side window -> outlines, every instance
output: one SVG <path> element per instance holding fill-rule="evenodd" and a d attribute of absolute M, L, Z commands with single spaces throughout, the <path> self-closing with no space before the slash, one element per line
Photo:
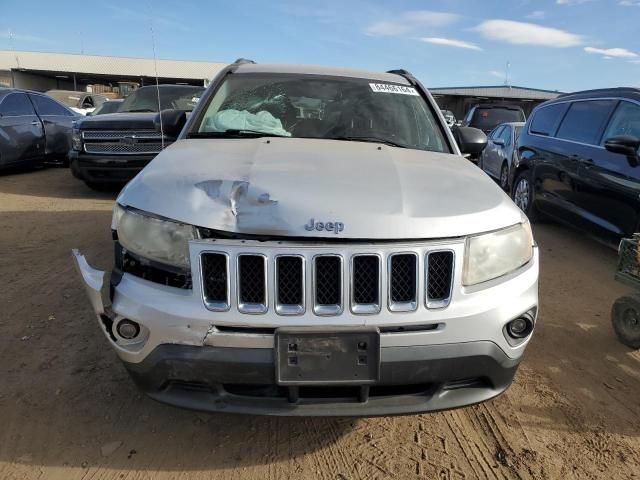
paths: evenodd
<path fill-rule="evenodd" d="M 631 102 L 621 101 L 616 110 L 603 136 L 602 144 L 609 138 L 620 135 L 628 135 L 640 138 L 640 106 Z"/>
<path fill-rule="evenodd" d="M 0 106 L 0 113 L 4 116 L 18 116 L 35 115 L 35 112 L 31 103 L 24 93 L 14 93 L 5 97 Z"/>
<path fill-rule="evenodd" d="M 563 103 L 559 103 L 541 107 L 535 111 L 530 127 L 530 132 L 535 134 L 549 136 L 553 135 L 567 107 L 567 105 Z"/>
<path fill-rule="evenodd" d="M 510 145 L 511 143 L 511 126 L 506 125 L 508 126 L 505 126 L 500 137 L 503 139 L 505 147 Z"/>
<path fill-rule="evenodd" d="M 611 100 L 593 100 L 591 101 L 577 101 L 572 103 L 559 128 L 557 135 L 558 138 L 594 145 L 599 144 L 599 136 L 603 129 L 615 102 Z"/>
<path fill-rule="evenodd" d="M 37 112 L 42 116 L 72 116 L 71 112 L 64 107 L 53 100 L 49 98 L 39 95 L 29 95 L 35 104 Z"/>
<path fill-rule="evenodd" d="M 491 132 L 490 137 L 491 139 L 495 139 L 500 138 L 501 133 L 505 127 L 501 125 L 497 127 Z"/>

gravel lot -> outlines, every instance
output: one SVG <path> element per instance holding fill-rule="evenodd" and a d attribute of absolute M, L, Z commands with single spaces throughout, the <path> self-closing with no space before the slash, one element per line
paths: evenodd
<path fill-rule="evenodd" d="M 536 331 L 513 386 L 502 397 L 478 406 L 430 415 L 365 419 L 289 419 L 198 414 L 158 404 L 137 392 L 98 327 L 71 263 L 70 249 L 77 246 L 96 267 L 111 268 L 110 212 L 116 194 L 92 192 L 62 167 L 0 176 L 0 463 L 0 479 L 284 479 L 437 478 L 441 479 L 510 478 L 640 478 L 640 352 L 633 352 L 617 342 L 610 324 L 610 304 L 627 289 L 613 281 L 616 252 L 555 224 L 537 225 L 534 232 L 541 247 L 541 312 Z"/>

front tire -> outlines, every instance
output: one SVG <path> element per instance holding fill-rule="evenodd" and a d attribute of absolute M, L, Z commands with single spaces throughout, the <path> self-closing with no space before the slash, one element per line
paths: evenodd
<path fill-rule="evenodd" d="M 617 299 L 612 308 L 612 322 L 614 330 L 618 338 L 622 343 L 631 348 L 636 349 L 640 349 L 640 301 L 638 297 L 624 296 Z"/>
<path fill-rule="evenodd" d="M 499 183 L 500 183 L 500 187 L 506 192 L 508 192 L 509 186 L 509 167 L 506 161 L 504 161 L 501 168 L 500 178 Z"/>
<path fill-rule="evenodd" d="M 535 198 L 531 170 L 524 170 L 517 174 L 513 187 L 512 198 L 514 202 L 527 216 L 532 223 L 540 217 L 534 204 Z"/>

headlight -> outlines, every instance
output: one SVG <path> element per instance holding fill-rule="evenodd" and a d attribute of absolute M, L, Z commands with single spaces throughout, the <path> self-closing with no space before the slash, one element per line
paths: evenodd
<path fill-rule="evenodd" d="M 82 142 L 80 130 L 73 128 L 72 133 L 72 149 L 77 151 L 81 151 L 82 149 Z"/>
<path fill-rule="evenodd" d="M 125 209 L 116 204 L 114 211 L 113 225 L 117 231 L 119 242 L 124 248 L 144 258 L 182 268 L 190 267 L 188 242 L 196 237 L 196 232 L 193 226 L 146 215 L 142 212 Z"/>
<path fill-rule="evenodd" d="M 463 284 L 467 286 L 478 284 L 501 276 L 513 271 L 529 262 L 533 255 L 533 238 L 529 222 L 525 222 L 499 231 L 466 238 L 465 257 L 463 272 Z"/>

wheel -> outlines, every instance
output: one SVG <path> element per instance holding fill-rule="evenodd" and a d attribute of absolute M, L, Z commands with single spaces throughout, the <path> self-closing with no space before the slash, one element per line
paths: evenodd
<path fill-rule="evenodd" d="M 508 165 L 506 161 L 504 161 L 501 168 L 500 179 L 500 187 L 506 192 L 508 191 L 509 185 L 508 186 L 509 180 L 509 169 Z"/>
<path fill-rule="evenodd" d="M 534 203 L 534 192 L 532 179 L 530 170 L 523 170 L 518 174 L 514 183 L 512 194 L 512 198 L 514 202 L 527 216 L 532 223 L 537 220 L 539 216 Z"/>
<path fill-rule="evenodd" d="M 638 297 L 624 296 L 616 300 L 612 308 L 612 322 L 615 333 L 621 342 L 627 346 L 636 349 L 640 349 L 640 300 Z"/>

